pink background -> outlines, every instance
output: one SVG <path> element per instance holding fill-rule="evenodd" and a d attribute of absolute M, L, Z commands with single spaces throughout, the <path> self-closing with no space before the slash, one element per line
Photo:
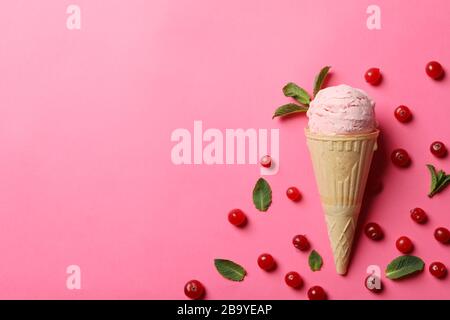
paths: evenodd
<path fill-rule="evenodd" d="M 40 1 L 2 0 L 0 18 L 0 298 L 95 298 L 184 299 L 183 284 L 194 277 L 205 283 L 208 299 L 305 299 L 308 286 L 322 285 L 332 299 L 387 299 L 450 298 L 450 279 L 436 280 L 427 271 L 414 278 L 396 283 L 384 278 L 385 292 L 377 297 L 363 287 L 367 265 L 376 264 L 383 270 L 390 260 L 399 255 L 393 243 L 401 234 L 411 237 L 416 246 L 414 253 L 429 263 L 438 259 L 450 267 L 450 249 L 433 239 L 433 230 L 439 226 L 450 227 L 450 189 L 431 199 L 426 197 L 430 180 L 424 164 L 431 163 L 450 172 L 449 158 L 438 160 L 427 151 L 431 142 L 438 139 L 450 146 L 449 77 L 438 83 L 425 76 L 424 65 L 435 58 L 450 70 L 449 16 L 450 6 L 448 0 L 420 1 L 354 1 L 282 0 L 272 1 L 148 0 L 44 0 Z M 289 100 L 280 93 L 285 82 L 294 81 L 310 90 L 315 73 L 326 64 L 334 66 L 329 85 L 346 83 L 366 90 L 377 102 L 377 114 L 383 134 L 376 157 L 361 222 L 380 222 L 387 236 L 378 243 L 358 235 L 348 276 L 336 275 L 321 208 L 303 133 L 307 120 L 301 116 L 285 121 L 271 120 L 273 109 Z M 202 120 L 204 128 L 280 128 L 280 169 L 278 175 L 266 177 L 273 187 L 274 203 L 267 213 L 256 212 L 251 201 L 251 190 L 260 173 L 257 165 L 174 166 L 170 158 L 172 130 L 179 128 L 192 130 L 193 120 Z M 310 272 L 306 255 L 290 245 L 293 235 L 304 232 L 324 259 L 322 272 Z M 235 260 L 247 268 L 248 275 L 242 283 L 226 281 L 214 270 L 213 259 L 217 257 Z M 406 171 L 393 167 L 387 156 L 395 146 L 408 149 L 414 161 Z M 66 7 L 73 2 L 81 7 L 82 30 L 70 32 L 66 27 Z M 366 8 L 370 3 L 381 6 L 382 30 L 371 31 L 366 28 Z M 70 290 L 65 287 L 67 265 L 78 264 L 82 271 L 82 290 Z M 236 229 L 226 221 L 227 212 L 237 206 L 245 211 L 251 223 L 244 229 Z M 278 263 L 278 269 L 270 274 L 259 270 L 256 264 L 258 254 L 270 251 Z M 296 269 L 304 278 L 306 286 L 297 292 L 284 285 L 284 273 Z M 381 86 L 371 87 L 362 79 L 366 68 L 379 66 L 385 78 Z M 392 110 L 401 103 L 411 107 L 415 119 L 405 126 L 394 119 Z M 409 217 L 409 210 L 419 205 L 431 216 L 428 225 L 416 225 Z M 285 189 L 291 185 L 298 186 L 305 198 L 296 205 L 285 198 Z M 379 182 L 384 186 L 380 193 L 373 192 Z"/>

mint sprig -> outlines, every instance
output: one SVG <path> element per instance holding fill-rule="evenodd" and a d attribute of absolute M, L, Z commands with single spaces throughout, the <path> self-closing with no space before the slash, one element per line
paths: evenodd
<path fill-rule="evenodd" d="M 296 84 L 292 82 L 290 82 L 283 87 L 283 92 L 286 97 L 290 97 L 294 98 L 297 103 L 291 103 L 278 107 L 271 118 L 281 117 L 301 112 L 305 112 L 308 110 L 311 99 L 311 95 L 304 89 L 300 87 Z M 314 82 L 313 93 L 314 97 L 322 87 L 325 80 L 331 67 L 327 66 L 322 68 L 315 78 Z"/>
<path fill-rule="evenodd" d="M 442 191 L 446 186 L 450 184 L 450 175 L 447 175 L 443 170 L 439 170 L 437 173 L 434 166 L 430 164 L 426 164 L 431 176 L 431 180 L 430 191 L 428 195 L 431 198 L 436 194 Z"/>

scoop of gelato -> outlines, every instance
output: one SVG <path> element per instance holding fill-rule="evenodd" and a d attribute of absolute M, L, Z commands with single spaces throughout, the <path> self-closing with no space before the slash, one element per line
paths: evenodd
<path fill-rule="evenodd" d="M 345 85 L 340 85 L 323 89 L 319 91 L 313 101 L 311 101 L 307 114 L 309 120 L 308 125 L 310 132 L 326 135 L 346 135 L 373 132 L 376 128 L 376 124 L 374 108 L 375 103 L 364 91 Z"/>

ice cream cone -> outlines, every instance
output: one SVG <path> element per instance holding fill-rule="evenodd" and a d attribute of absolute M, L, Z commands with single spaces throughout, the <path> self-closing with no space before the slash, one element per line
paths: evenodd
<path fill-rule="evenodd" d="M 365 134 L 339 135 L 325 135 L 315 134 L 306 129 L 305 132 L 314 170 L 327 225 L 337 273 L 344 275 L 347 271 L 356 227 L 373 154 L 377 147 L 378 130 Z"/>

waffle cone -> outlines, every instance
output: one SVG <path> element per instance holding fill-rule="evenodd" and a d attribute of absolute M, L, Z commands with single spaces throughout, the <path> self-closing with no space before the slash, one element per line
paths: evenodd
<path fill-rule="evenodd" d="M 367 134 L 326 136 L 311 133 L 307 128 L 305 132 L 317 183 L 328 229 L 328 233 L 333 253 L 337 274 L 343 274 L 347 272 L 354 236 L 366 184 L 374 151 L 377 147 L 378 130 Z"/>

